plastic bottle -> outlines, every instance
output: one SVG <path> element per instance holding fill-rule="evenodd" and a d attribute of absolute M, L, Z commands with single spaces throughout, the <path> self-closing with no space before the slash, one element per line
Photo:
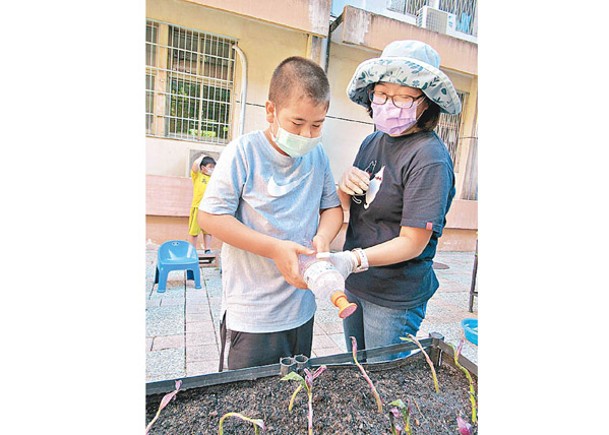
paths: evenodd
<path fill-rule="evenodd" d="M 311 256 L 300 255 L 300 271 L 303 278 L 309 289 L 314 293 L 315 297 L 321 300 L 330 300 L 339 310 L 338 314 L 340 318 L 345 318 L 352 314 L 357 308 L 357 305 L 348 301 L 344 292 L 345 286 L 344 278 L 329 260 L 318 258 L 315 255 Z"/>

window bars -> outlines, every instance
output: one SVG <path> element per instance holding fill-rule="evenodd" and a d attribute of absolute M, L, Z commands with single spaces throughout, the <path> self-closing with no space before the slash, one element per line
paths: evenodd
<path fill-rule="evenodd" d="M 218 143 L 227 143 L 231 137 L 232 110 L 231 110 L 234 79 L 235 56 L 232 47 L 237 41 L 231 39 L 189 29 L 174 25 L 148 20 L 146 28 L 146 135 L 158 137 L 167 137 L 182 140 Z"/>
<path fill-rule="evenodd" d="M 477 25 L 474 23 L 477 12 L 477 0 L 439 0 L 439 5 L 437 7 L 441 10 L 455 15 L 456 30 L 473 36 L 477 36 Z M 389 0 L 387 4 L 387 9 L 416 17 L 423 6 L 429 6 L 433 3 L 428 0 Z"/>
<path fill-rule="evenodd" d="M 442 138 L 447 147 L 452 160 L 455 172 L 459 172 L 459 135 L 462 116 L 462 112 L 456 115 L 449 115 L 441 112 L 438 125 L 435 130 L 438 135 Z M 462 107 L 465 107 L 465 102 L 466 94 L 462 92 L 456 91 L 461 101 Z"/>
<path fill-rule="evenodd" d="M 470 141 L 468 160 L 466 168 L 464 182 L 462 190 L 461 199 L 474 200 L 478 200 L 478 146 L 477 127 L 475 136 L 467 138 L 462 138 Z"/>

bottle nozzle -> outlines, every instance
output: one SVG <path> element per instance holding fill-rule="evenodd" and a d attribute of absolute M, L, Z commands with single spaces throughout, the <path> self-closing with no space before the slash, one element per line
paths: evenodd
<path fill-rule="evenodd" d="M 350 303 L 347 299 L 346 294 L 342 291 L 335 291 L 331 297 L 331 301 L 339 310 L 339 317 L 344 319 L 354 313 L 358 306 L 354 303 Z"/>

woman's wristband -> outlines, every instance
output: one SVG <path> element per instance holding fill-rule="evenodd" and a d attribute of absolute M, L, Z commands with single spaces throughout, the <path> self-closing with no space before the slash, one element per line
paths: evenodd
<path fill-rule="evenodd" d="M 359 265 L 356 266 L 353 272 L 356 273 L 363 272 L 367 270 L 368 270 L 369 266 L 368 260 L 366 255 L 362 248 L 356 248 L 352 250 L 352 251 L 359 260 Z"/>

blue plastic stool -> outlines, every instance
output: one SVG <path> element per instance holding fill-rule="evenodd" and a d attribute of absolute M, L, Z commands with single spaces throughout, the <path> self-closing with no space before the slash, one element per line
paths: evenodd
<path fill-rule="evenodd" d="M 187 270 L 187 280 L 194 280 L 196 289 L 201 289 L 201 279 L 200 274 L 199 261 L 196 249 L 191 243 L 181 240 L 172 240 L 163 243 L 158 250 L 154 284 L 158 284 L 157 292 L 162 293 L 166 291 L 167 278 L 170 271 L 179 270 Z"/>

